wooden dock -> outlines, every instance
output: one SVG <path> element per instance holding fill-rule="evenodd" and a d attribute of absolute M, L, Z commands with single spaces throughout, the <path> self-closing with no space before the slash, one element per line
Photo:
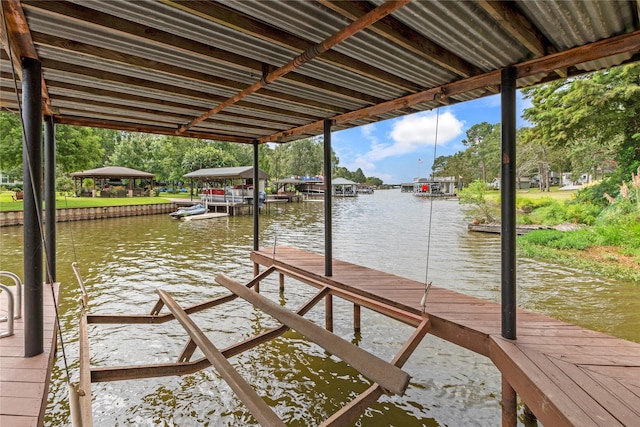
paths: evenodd
<path fill-rule="evenodd" d="M 518 340 L 508 340 L 501 337 L 501 305 L 433 286 L 427 300 L 427 313 L 431 322 L 431 334 L 490 358 L 522 400 L 544 425 L 581 426 L 640 426 L 640 344 L 592 331 L 542 315 L 522 310 L 517 313 Z M 329 286 L 336 294 L 410 324 L 416 325 L 423 318 L 421 303 L 425 284 L 361 266 L 337 260 L 333 260 L 333 276 L 324 277 L 324 257 L 291 247 L 276 247 L 262 249 L 251 254 L 252 261 L 264 266 L 275 265 L 281 271 L 313 286 Z"/>
<path fill-rule="evenodd" d="M 44 327 L 43 332 L 44 350 L 42 354 L 28 358 L 24 358 L 24 318 L 16 319 L 14 325 L 14 335 L 0 339 L 0 426 L 22 427 L 43 426 L 44 422 L 45 409 L 47 404 L 49 385 L 57 340 L 57 327 L 54 304 L 50 285 L 43 285 L 44 317 Z M 56 283 L 54 290 L 57 299 L 60 290 Z M 7 323 L 2 323 L 0 328 L 5 328 Z"/>

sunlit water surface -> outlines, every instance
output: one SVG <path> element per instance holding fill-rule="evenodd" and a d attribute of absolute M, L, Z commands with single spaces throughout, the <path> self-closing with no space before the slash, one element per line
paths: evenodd
<path fill-rule="evenodd" d="M 220 272 L 244 282 L 253 274 L 249 255 L 253 242 L 252 217 L 235 217 L 192 222 L 177 222 L 166 215 L 58 223 L 58 279 L 63 285 L 60 305 L 63 340 L 71 380 L 78 380 L 78 344 L 79 294 L 70 264 L 78 261 L 90 295 L 90 313 L 119 314 L 148 314 L 157 299 L 155 289 L 166 289 L 182 307 L 227 293 L 213 278 Z M 496 236 L 467 232 L 464 213 L 456 201 L 423 199 L 391 189 L 349 199 L 334 200 L 333 217 L 334 257 L 441 287 L 497 302 L 500 295 L 500 239 Z M 488 359 L 428 335 L 403 368 L 413 377 L 405 396 L 384 396 L 355 423 L 359 426 L 488 426 L 500 425 L 500 375 Z M 231 359 L 233 365 L 289 426 L 315 426 L 371 385 L 366 378 L 293 331 Z M 95 426 L 255 426 L 255 420 L 213 368 L 190 375 L 92 384 Z M 535 260 L 518 258 L 518 304 L 524 308 L 640 343 L 640 298 L 637 285 L 604 278 L 585 272 Z M 177 321 L 158 325 L 90 325 L 91 363 L 94 367 L 175 362 L 188 337 Z M 322 254 L 324 250 L 323 203 L 310 201 L 298 204 L 281 205 L 260 217 L 260 246 L 289 245 Z M 361 334 L 352 332 L 352 304 L 337 299 L 334 303 L 334 330 L 341 336 L 389 361 L 411 334 L 412 328 L 363 309 Z M 219 350 L 275 326 L 276 322 L 240 299 L 192 316 Z M 46 425 L 61 426 L 69 424 L 66 384 L 67 376 L 63 355 L 59 350 L 54 369 Z M 314 289 L 289 279 L 281 296 L 276 275 L 261 283 L 261 293 L 294 311 L 314 293 Z M 0 228 L 2 269 L 22 273 L 22 227 Z M 324 321 L 323 303 L 305 316 L 321 325 Z"/>

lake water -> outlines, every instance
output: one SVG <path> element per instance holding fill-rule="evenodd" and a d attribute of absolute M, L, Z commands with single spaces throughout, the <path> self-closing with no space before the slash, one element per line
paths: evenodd
<path fill-rule="evenodd" d="M 77 260 L 90 294 L 90 313 L 146 314 L 156 302 L 156 288 L 167 290 L 183 307 L 227 292 L 212 279 L 221 272 L 242 282 L 251 278 L 252 217 L 234 217 L 191 222 L 174 221 L 166 215 L 58 223 L 58 280 L 63 284 L 60 307 L 63 337 L 71 379 L 78 380 L 78 321 L 80 314 L 77 284 L 69 264 Z M 394 189 L 354 198 L 333 200 L 334 257 L 448 289 L 497 302 L 500 296 L 500 237 L 468 232 L 463 211 L 456 201 L 421 199 Z M 428 335 L 403 368 L 413 377 L 405 396 L 384 396 L 357 421 L 357 426 L 500 426 L 500 374 L 488 359 Z M 315 426 L 369 386 L 368 380 L 297 333 L 291 332 L 229 360 L 290 426 Z M 252 426 L 256 422 L 212 367 L 190 376 L 92 384 L 95 426 Z M 640 296 L 637 283 L 615 281 L 571 268 L 518 257 L 518 302 L 520 307 L 640 343 Z M 93 367 L 175 362 L 188 338 L 176 321 L 160 325 L 90 325 L 91 361 Z M 322 254 L 324 250 L 323 203 L 313 201 L 278 206 L 260 217 L 260 246 L 289 245 Z M 389 361 L 412 332 L 411 328 L 363 308 L 361 334 L 352 332 L 352 304 L 334 298 L 334 332 Z M 221 349 L 277 325 L 275 320 L 238 300 L 192 316 L 214 344 Z M 69 425 L 64 363 L 59 350 L 53 374 L 46 425 L 57 426 Z M 288 278 L 284 295 L 280 295 L 276 275 L 261 283 L 261 293 L 294 311 L 316 291 Z M 22 227 L 0 228 L 1 269 L 22 274 Z M 305 317 L 324 325 L 323 303 Z"/>

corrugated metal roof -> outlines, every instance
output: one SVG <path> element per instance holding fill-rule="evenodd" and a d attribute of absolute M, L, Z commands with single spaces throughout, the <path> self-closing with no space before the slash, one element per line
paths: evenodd
<path fill-rule="evenodd" d="M 188 173 L 183 177 L 199 179 L 204 178 L 215 179 L 219 178 L 232 179 L 252 179 L 253 177 L 254 170 L 252 166 L 242 166 L 240 167 L 235 167 L 213 168 L 201 169 Z M 258 173 L 259 179 L 267 179 L 269 175 L 264 171 L 258 168 Z"/>
<path fill-rule="evenodd" d="M 519 87 L 636 60 L 640 55 L 638 2 L 564 0 L 500 2 L 478 1 L 412 1 L 269 84 L 198 123 L 190 122 L 285 64 L 310 47 L 331 37 L 368 11 L 386 3 L 382 0 L 364 2 L 242 0 L 238 1 L 124 0 L 12 1 L 18 12 L 7 9 L 8 34 L 19 54 L 40 58 L 52 113 L 60 123 L 131 129 L 168 134 L 185 127 L 184 135 L 241 142 L 287 141 L 321 133 L 323 120 L 332 119 L 337 130 L 498 93 L 500 69 L 516 66 Z M 0 57 L 0 104 L 6 109 L 17 109 L 6 45 Z M 598 41 L 597 49 L 577 49 Z M 606 42 L 620 35 L 624 42 Z M 19 34 L 26 26 L 30 34 Z"/>

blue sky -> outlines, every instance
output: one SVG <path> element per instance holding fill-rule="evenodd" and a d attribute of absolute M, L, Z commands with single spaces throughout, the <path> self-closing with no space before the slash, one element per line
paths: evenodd
<path fill-rule="evenodd" d="M 361 168 L 365 175 L 378 177 L 388 184 L 398 184 L 402 182 L 410 182 L 416 177 L 429 177 L 434 157 L 435 129 L 438 122 L 436 156 L 449 155 L 465 149 L 461 141 L 466 137 L 466 131 L 474 125 L 485 121 L 491 124 L 500 123 L 500 94 L 487 97 L 450 106 L 444 106 L 437 110 L 423 112 L 343 131 L 332 133 L 332 146 L 339 159 L 339 165 L 353 171 Z M 528 125 L 521 117 L 523 110 L 530 106 L 518 91 L 517 106 L 518 128 Z"/>

